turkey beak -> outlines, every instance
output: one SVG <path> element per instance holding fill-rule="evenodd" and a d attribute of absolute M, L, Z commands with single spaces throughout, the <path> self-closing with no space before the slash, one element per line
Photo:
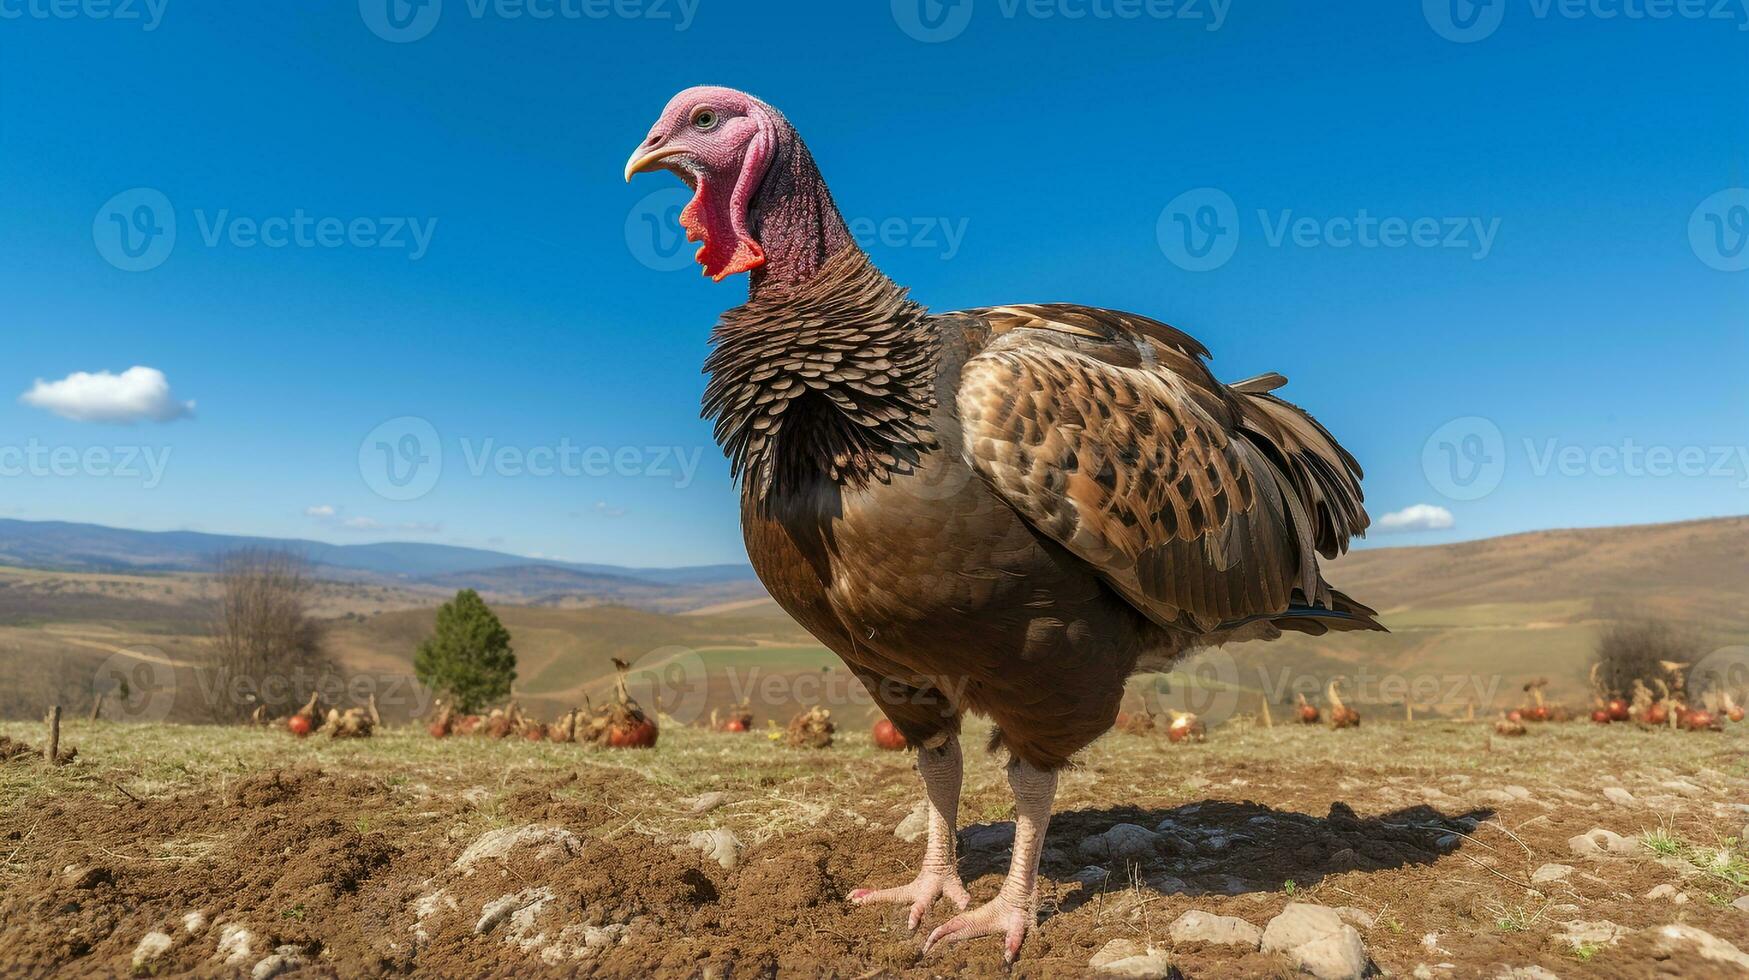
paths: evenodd
<path fill-rule="evenodd" d="M 625 168 L 625 178 L 628 183 L 637 174 L 659 168 L 665 159 L 686 152 L 685 147 L 669 146 L 646 150 L 642 147 L 631 156 Z"/>

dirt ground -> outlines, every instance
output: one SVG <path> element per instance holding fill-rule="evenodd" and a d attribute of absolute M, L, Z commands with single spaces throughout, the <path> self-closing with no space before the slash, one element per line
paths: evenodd
<path fill-rule="evenodd" d="M 916 977 L 1000 974 L 998 942 L 989 938 L 921 954 L 899 907 L 855 908 L 842 899 L 853 887 L 908 881 L 921 854 L 912 813 L 919 794 L 908 753 L 878 753 L 860 731 L 821 751 L 784 748 L 762 736 L 671 729 L 646 753 L 391 732 L 363 741 L 295 740 L 280 731 L 71 723 L 62 735 L 77 761 L 53 769 L 25 754 L 0 763 L 0 971 L 9 976 L 365 976 L 412 973 L 449 976 Z M 1293 976 L 1296 967 L 1283 953 L 1171 940 L 1171 923 L 1193 908 L 1265 925 L 1291 901 L 1335 907 L 1357 929 L 1380 974 L 1485 978 L 1536 965 L 1557 976 L 1739 976 L 1738 967 L 1656 942 L 1656 928 L 1679 923 L 1749 947 L 1749 911 L 1731 904 L 1749 892 L 1749 724 L 1715 736 L 1572 724 L 1541 726 L 1524 739 L 1496 739 L 1487 724 L 1434 722 L 1356 730 L 1220 728 L 1203 745 L 1173 745 L 1152 736 L 1107 735 L 1064 777 L 1045 852 L 1042 913 L 1013 976 L 1093 976 L 1090 960 L 1112 939 L 1160 950 L 1183 977 Z M 962 872 L 976 901 L 995 894 L 1014 833 L 999 759 L 969 753 L 961 832 Z M 1147 829 L 1144 852 L 1112 857 L 1110 830 L 1123 823 Z M 1574 840 L 1599 828 L 1624 838 L 1600 854 Z M 5 724 L 0 734 L 39 743 L 38 726 Z M 939 903 L 925 931 L 951 913 Z"/>

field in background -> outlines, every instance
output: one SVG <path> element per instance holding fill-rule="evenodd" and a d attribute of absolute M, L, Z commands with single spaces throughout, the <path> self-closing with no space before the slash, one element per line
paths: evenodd
<path fill-rule="evenodd" d="M 517 975 L 989 975 L 1000 967 L 993 939 L 921 955 L 898 910 L 851 908 L 842 895 L 861 884 L 898 884 L 916 871 L 917 787 L 908 754 L 877 753 L 859 728 L 825 751 L 789 749 L 763 738 L 669 727 L 648 753 L 465 738 L 439 741 L 405 728 L 366 741 L 294 740 L 279 730 L 71 722 L 63 734 L 79 761 L 52 769 L 33 757 L 0 763 L 0 943 L 13 970 L 86 974 L 248 972 L 272 956 L 342 976 L 421 969 L 467 975 L 484 962 Z M 1064 776 L 1042 868 L 1043 922 L 1024 948 L 1020 976 L 1079 977 L 1113 939 L 1159 948 L 1189 977 L 1290 975 L 1282 955 L 1172 940 L 1169 925 L 1192 908 L 1264 924 L 1292 901 L 1339 907 L 1389 976 L 1454 963 L 1437 975 L 1490 976 L 1536 964 L 1560 976 L 1728 975 L 1687 948 L 1660 951 L 1660 928 L 1673 925 L 1739 940 L 1746 912 L 1731 905 L 1749 892 L 1749 724 L 1712 736 L 1579 724 L 1539 727 L 1524 739 L 1497 740 L 1486 723 L 1368 724 L 1359 730 L 1227 727 L 1200 745 L 1173 745 L 1153 737 L 1106 735 Z M 996 758 L 968 750 L 960 866 L 977 901 L 995 893 L 1012 842 L 1011 801 Z M 1153 835 L 1142 850 L 1115 857 L 1108 832 L 1124 823 Z M 1620 834 L 1619 853 L 1587 853 L 1583 835 Z M 0 735 L 40 742 L 40 724 L 0 723 Z M 165 948 L 133 966 L 143 936 L 161 931 Z M 939 902 L 927 926 L 944 921 L 950 906 Z"/>
<path fill-rule="evenodd" d="M 1543 532 L 1438 547 L 1361 550 L 1332 565 L 1329 575 L 1338 586 L 1379 609 L 1391 634 L 1343 634 L 1230 647 L 1216 669 L 1190 664 L 1188 674 L 1244 692 L 1234 710 L 1256 712 L 1266 692 L 1279 704 L 1333 676 L 1346 676 L 1351 699 L 1400 716 L 1408 699 L 1424 713 L 1462 714 L 1473 701 L 1483 713 L 1522 703 L 1521 684 L 1547 675 L 1552 698 L 1578 707 L 1589 703 L 1586 676 L 1599 628 L 1614 619 L 1656 616 L 1690 627 L 1712 648 L 1749 642 L 1749 518 L 1733 518 L 1668 525 Z M 671 668 L 679 650 L 695 654 L 677 690 L 672 673 L 651 675 L 650 696 L 692 697 L 677 713 L 699 721 L 712 709 L 751 696 L 761 716 L 781 719 L 816 700 L 861 713 L 849 674 L 767 598 L 721 598 L 722 583 L 702 583 L 694 593 L 671 586 L 656 608 L 630 608 L 589 593 L 545 593 L 537 602 L 481 584 L 510 629 L 519 658 L 518 698 L 534 713 L 549 717 L 612 689 L 612 658 Z M 89 711 L 95 680 L 124 668 L 144 684 L 174 687 L 173 704 L 150 720 L 202 720 L 205 691 L 186 665 L 201 661 L 210 603 L 209 580 L 198 574 L 69 573 L 0 568 L 0 717 L 38 717 L 47 704 L 60 702 L 75 716 Z M 445 585 L 321 582 L 315 594 L 316 613 L 328 621 L 328 646 L 347 674 L 375 684 L 391 717 L 408 717 L 428 708 L 428 698 L 406 682 L 414 650 L 458 579 Z M 582 573 L 499 569 L 491 575 L 553 586 Z M 1139 680 L 1130 708 L 1175 706 L 1172 699 L 1156 697 L 1160 678 Z M 1425 689 L 1400 691 L 1387 684 L 1421 683 Z"/>

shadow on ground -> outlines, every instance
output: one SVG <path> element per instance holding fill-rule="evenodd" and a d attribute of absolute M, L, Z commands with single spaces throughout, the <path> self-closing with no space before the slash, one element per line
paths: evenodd
<path fill-rule="evenodd" d="M 1059 812 L 1053 816 L 1041 861 L 1041 875 L 1050 880 L 1083 886 L 1060 900 L 1054 911 L 1069 912 L 1103 892 L 1138 887 L 1172 895 L 1229 895 L 1310 887 L 1328 875 L 1430 864 L 1456 850 L 1475 827 L 1494 814 L 1482 808 L 1451 817 L 1430 806 L 1419 805 L 1372 817 L 1361 817 L 1345 803 L 1335 802 L 1324 817 L 1278 809 L 1260 804 L 1205 801 L 1163 810 L 1127 807 Z M 1012 822 L 967 826 L 960 833 L 961 871 L 967 881 L 1006 872 L 1013 842 Z"/>

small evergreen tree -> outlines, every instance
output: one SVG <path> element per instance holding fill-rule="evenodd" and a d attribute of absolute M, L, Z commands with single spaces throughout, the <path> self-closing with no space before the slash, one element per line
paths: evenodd
<path fill-rule="evenodd" d="M 420 644 L 415 659 L 415 674 L 422 684 L 449 699 L 455 710 L 469 714 L 507 696 L 516 677 L 516 661 L 509 632 L 474 589 L 464 589 L 438 610 L 434 634 Z"/>

